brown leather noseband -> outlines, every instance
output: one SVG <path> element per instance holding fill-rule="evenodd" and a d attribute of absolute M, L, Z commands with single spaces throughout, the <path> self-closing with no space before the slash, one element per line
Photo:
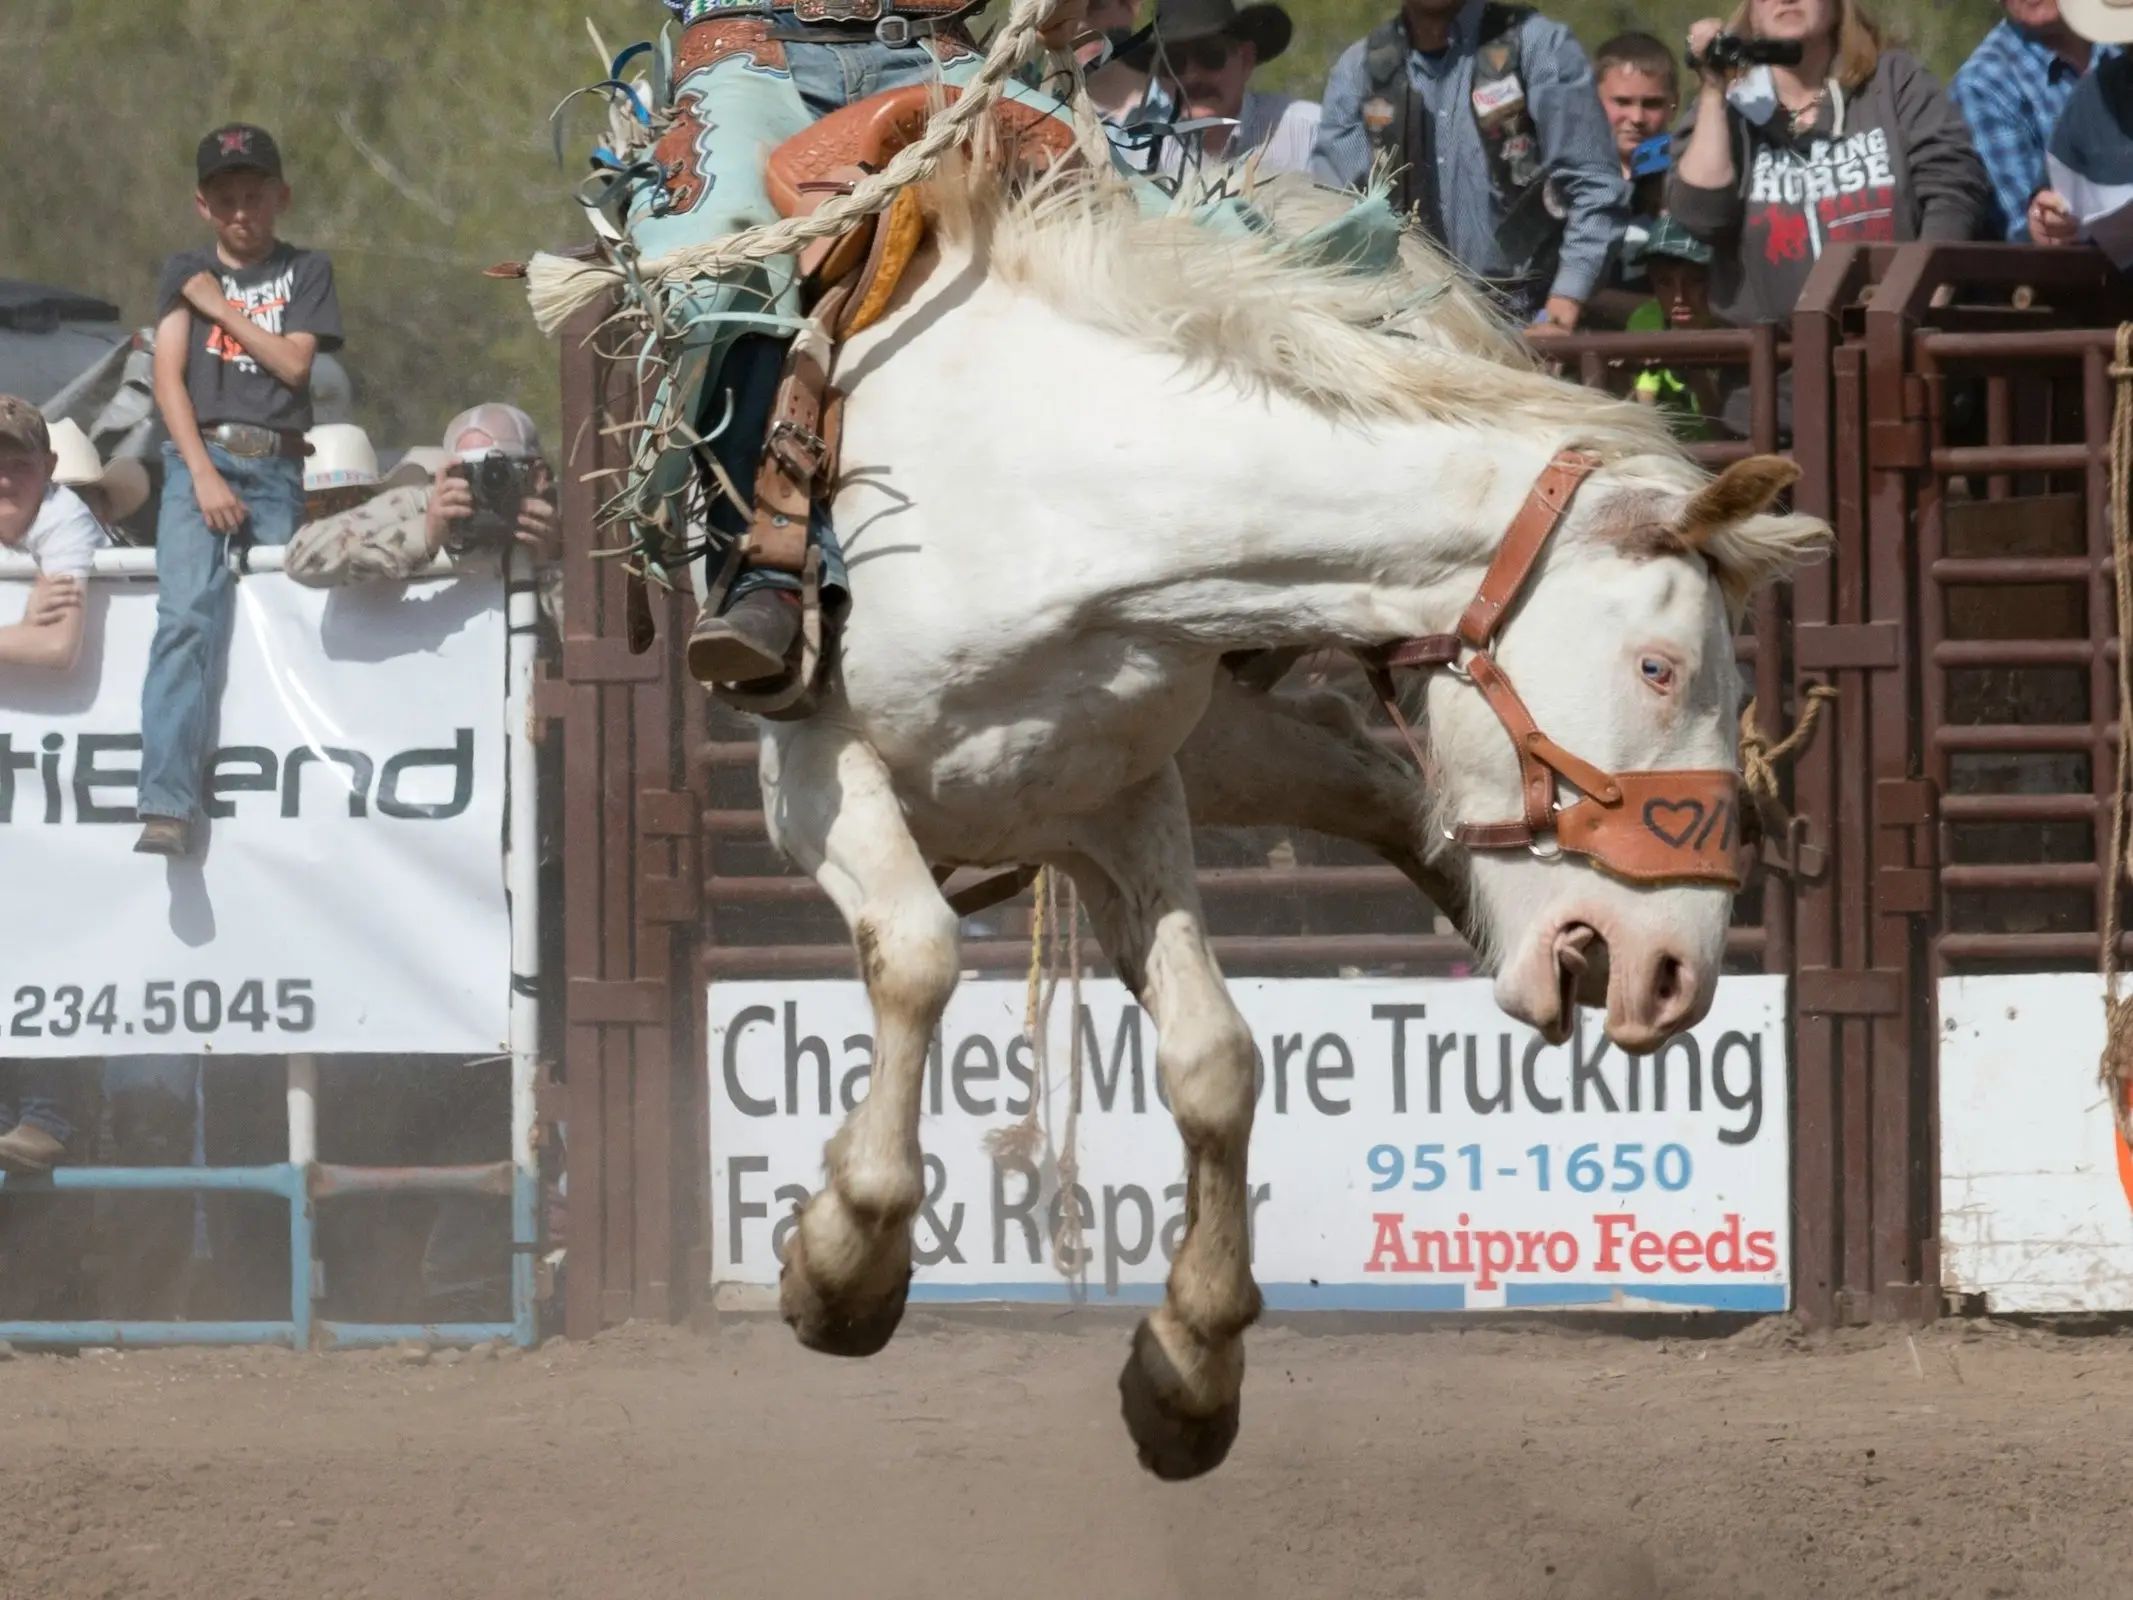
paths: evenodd
<path fill-rule="evenodd" d="M 1709 882 L 1739 889 L 1744 881 L 1738 773 L 1716 769 L 1608 773 L 1574 755 L 1541 732 L 1489 649 L 1580 486 L 1601 464 L 1588 452 L 1566 449 L 1553 457 L 1531 489 L 1453 633 L 1412 637 L 1356 652 L 1376 693 L 1419 763 L 1428 766 L 1419 742 L 1398 708 L 1391 672 L 1402 667 L 1446 671 L 1479 691 L 1513 742 L 1520 768 L 1523 813 L 1517 820 L 1456 824 L 1449 835 L 1472 849 L 1524 849 L 1543 859 L 1567 853 L 1583 856 L 1617 877 L 1636 882 Z M 1559 778 L 1578 791 L 1579 799 L 1558 808 L 1555 797 Z"/>

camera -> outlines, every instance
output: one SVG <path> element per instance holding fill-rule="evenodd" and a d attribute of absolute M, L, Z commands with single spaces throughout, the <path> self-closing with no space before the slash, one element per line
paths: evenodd
<path fill-rule="evenodd" d="M 471 516 L 453 521 L 446 545 L 455 556 L 470 547 L 506 545 L 517 533 L 523 501 L 536 495 L 539 461 L 493 449 L 470 454 L 448 470 L 468 483 L 474 508 Z"/>
<path fill-rule="evenodd" d="M 1691 52 L 1684 58 L 1692 69 L 1706 67 L 1715 72 L 1731 71 L 1745 66 L 1768 65 L 1798 66 L 1804 58 L 1804 47 L 1800 40 L 1747 38 L 1735 34 L 1721 33 L 1712 38 L 1701 59 Z"/>

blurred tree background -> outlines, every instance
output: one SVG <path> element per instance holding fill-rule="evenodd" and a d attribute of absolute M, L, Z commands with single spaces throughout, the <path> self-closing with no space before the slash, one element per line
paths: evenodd
<path fill-rule="evenodd" d="M 665 14 L 653 0 L 183 0 L 8 0 L 0 8 L 0 144 L 10 168 L 0 183 L 0 272 L 101 294 L 137 323 L 149 321 L 154 274 L 164 255 L 206 236 L 191 204 L 193 147 L 207 127 L 239 118 L 269 127 L 281 142 L 297 201 L 282 230 L 293 241 L 329 250 L 336 263 L 359 415 L 383 446 L 431 441 L 456 410 L 482 397 L 515 397 L 556 437 L 556 350 L 531 327 L 519 284 L 481 277 L 482 267 L 585 237 L 569 190 L 601 119 L 595 101 L 578 101 L 565 133 L 569 170 L 556 167 L 548 114 L 568 91 L 601 75 L 586 21 L 617 49 L 656 30 Z M 1315 97 L 1334 56 L 1391 10 L 1391 0 L 1288 0 L 1298 28 L 1292 49 L 1263 75 L 1269 86 Z M 1993 0 L 1883 0 L 1869 12 L 1945 79 L 1998 14 Z M 1542 8 L 1572 25 L 1589 48 L 1621 28 L 1640 27 L 1674 42 L 1709 0 L 1546 0 Z"/>

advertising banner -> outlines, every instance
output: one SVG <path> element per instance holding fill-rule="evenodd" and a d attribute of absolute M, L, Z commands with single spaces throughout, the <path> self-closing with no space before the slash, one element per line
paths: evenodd
<path fill-rule="evenodd" d="M 2105 1035 L 2101 979 L 2093 973 L 1974 976 L 1945 979 L 1939 988 L 1942 1284 L 1950 1293 L 1981 1294 L 1996 1314 L 2133 1310 L 2133 1157 L 2120 1137 L 2097 1069 Z"/>
<path fill-rule="evenodd" d="M 1623 1055 L 1587 1011 L 1574 1040 L 1553 1048 L 1496 1010 L 1486 980 L 1232 980 L 1260 1056 L 1250 1178 L 1254 1269 L 1270 1306 L 1281 1309 L 1461 1310 L 1495 1306 L 1779 1310 L 1789 1305 L 1789 1100 L 1785 980 L 1725 978 L 1710 1019 L 1648 1058 Z M 1060 988 L 1040 1056 L 1025 1033 L 1022 983 L 965 981 L 934 1040 L 923 1084 L 924 1203 L 916 1224 L 914 1300 L 1155 1301 L 1185 1225 L 1181 1145 L 1162 1097 L 1152 1023 L 1115 980 L 1085 983 L 1078 1015 Z M 708 1015 L 713 1282 L 774 1285 L 796 1208 L 821 1180 L 823 1143 L 867 1090 L 873 1021 L 857 982 L 736 982 L 711 985 Z M 1079 1114 L 1071 1091 L 1075 1034 L 1082 1054 Z M 1063 1195 L 1058 1174 L 1068 1154 L 1076 1183 Z"/>
<path fill-rule="evenodd" d="M 206 849 L 188 860 L 134 854 L 143 679 L 157 615 L 153 586 L 97 581 L 90 586 L 82 656 L 67 674 L 0 664 L 0 881 L 7 889 L 0 945 L 0 1057 L 100 1056 L 143 1053 L 482 1052 L 503 1049 L 509 993 L 509 936 L 502 863 L 506 709 L 504 585 L 479 577 L 315 591 L 269 573 L 243 579 L 208 788 Z M 0 581 L 0 624 L 21 616 L 29 585 Z"/>

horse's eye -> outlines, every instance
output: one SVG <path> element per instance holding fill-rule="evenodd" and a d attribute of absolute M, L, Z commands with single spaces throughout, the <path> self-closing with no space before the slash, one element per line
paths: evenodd
<path fill-rule="evenodd" d="M 1655 690 L 1664 692 L 1672 687 L 1675 675 L 1673 666 L 1662 658 L 1646 656 L 1640 659 L 1640 670 L 1645 683 Z"/>

